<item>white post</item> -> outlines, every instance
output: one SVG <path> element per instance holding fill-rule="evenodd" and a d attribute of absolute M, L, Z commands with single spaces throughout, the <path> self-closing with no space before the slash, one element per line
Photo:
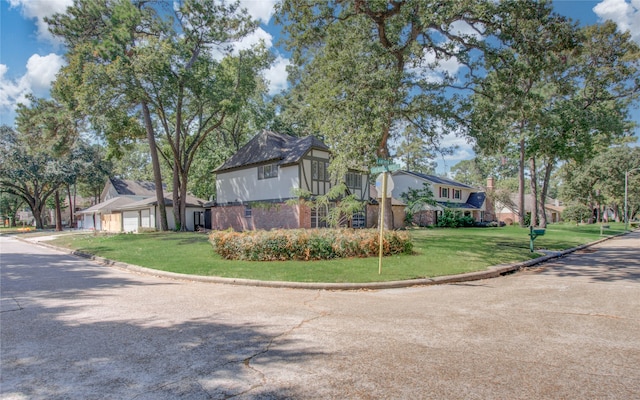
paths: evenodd
<path fill-rule="evenodd" d="M 624 207 L 624 211 L 625 231 L 629 230 L 628 229 L 628 175 L 629 171 L 625 171 L 625 188 Z"/>
<path fill-rule="evenodd" d="M 384 229 L 385 219 L 384 221 L 385 216 L 384 211 L 385 213 L 385 206 L 384 206 L 387 195 L 387 173 L 383 171 L 381 202 L 379 209 L 380 213 L 380 221 L 379 244 L 379 276 L 381 273 L 382 265 L 383 249 Z"/>

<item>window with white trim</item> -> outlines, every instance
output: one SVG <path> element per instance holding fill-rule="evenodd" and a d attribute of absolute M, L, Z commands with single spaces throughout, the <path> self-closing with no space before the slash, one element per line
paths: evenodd
<path fill-rule="evenodd" d="M 454 189 L 453 192 L 453 198 L 456 199 L 461 199 L 461 190 L 458 189 Z"/>
<path fill-rule="evenodd" d="M 258 169 L 258 178 L 259 180 L 272 178 L 278 177 L 278 165 L 276 164 L 270 164 L 268 165 L 259 166 Z"/>
<path fill-rule="evenodd" d="M 449 198 L 449 188 L 442 188 L 441 186 L 440 191 L 440 198 Z"/>

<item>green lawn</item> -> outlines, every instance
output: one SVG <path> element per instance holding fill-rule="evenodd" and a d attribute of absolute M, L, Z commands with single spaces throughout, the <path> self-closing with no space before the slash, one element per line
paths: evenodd
<path fill-rule="evenodd" d="M 378 275 L 378 258 L 362 258 L 321 261 L 256 262 L 223 260 L 214 251 L 206 235 L 195 233 L 164 233 L 101 235 L 84 234 L 61 236 L 51 243 L 107 258 L 155 269 L 187 274 L 278 281 L 311 282 L 367 282 L 400 280 L 449 275 L 481 270 L 494 265 L 531 259 L 540 255 L 529 251 L 528 229 L 513 227 L 497 228 L 431 229 L 411 230 L 415 254 L 385 257 L 383 261 L 382 274 Z M 600 239 L 600 226 L 551 225 L 544 236 L 538 237 L 535 242 L 536 249 L 562 250 Z M 610 224 L 612 229 L 606 230 L 604 235 L 613 235 L 623 232 L 624 224 Z"/>

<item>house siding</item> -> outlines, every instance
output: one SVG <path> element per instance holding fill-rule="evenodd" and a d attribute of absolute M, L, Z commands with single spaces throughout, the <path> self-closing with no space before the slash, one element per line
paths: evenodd
<path fill-rule="evenodd" d="M 276 199 L 285 200 L 292 197 L 292 188 L 300 188 L 300 181 L 298 175 L 298 164 L 290 166 L 280 167 L 276 178 L 263 179 L 259 180 L 258 177 L 257 167 L 250 168 L 218 173 L 216 181 L 217 202 L 220 204 L 229 204 L 241 202 L 256 201 L 272 199 Z"/>
<path fill-rule="evenodd" d="M 443 202 L 458 203 L 465 203 L 469 197 L 472 191 L 469 189 L 452 185 L 442 184 L 435 184 L 427 182 L 433 194 L 434 200 Z M 402 173 L 398 173 L 397 175 L 393 175 L 394 188 L 392 192 L 392 197 L 399 199 L 403 193 L 408 192 L 409 188 L 417 189 L 419 190 L 423 188 L 423 184 L 425 181 L 417 177 Z M 460 198 L 454 198 L 454 190 L 460 190 Z M 446 189 L 446 195 L 443 195 L 443 189 Z"/>

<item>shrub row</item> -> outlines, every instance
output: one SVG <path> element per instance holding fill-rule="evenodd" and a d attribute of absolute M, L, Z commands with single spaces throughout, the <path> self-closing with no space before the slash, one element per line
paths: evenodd
<path fill-rule="evenodd" d="M 225 259 L 260 261 L 295 260 L 319 260 L 352 257 L 362 257 L 377 256 L 379 251 L 379 231 L 372 229 L 316 229 L 310 230 L 297 229 L 293 230 L 251 231 L 244 232 L 224 231 L 215 231 L 210 234 L 209 239 L 217 253 Z M 384 233 L 383 244 L 383 254 L 388 255 L 412 252 L 412 244 L 408 232 L 388 231 Z"/>

